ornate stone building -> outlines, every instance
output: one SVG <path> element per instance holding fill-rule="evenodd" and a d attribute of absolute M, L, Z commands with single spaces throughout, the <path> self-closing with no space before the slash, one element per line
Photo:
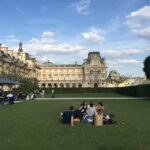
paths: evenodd
<path fill-rule="evenodd" d="M 37 78 L 38 80 L 39 87 L 65 87 L 63 88 L 72 87 L 101 87 L 106 86 L 106 77 L 107 79 L 106 64 L 104 58 L 101 57 L 99 52 L 90 52 L 86 60 L 84 60 L 84 63 L 80 65 L 75 64 L 73 65 L 70 64 L 66 65 L 57 65 L 50 62 L 49 61 L 45 63 L 41 64 L 37 64 L 36 59 L 29 56 L 29 54 L 24 52 L 22 48 L 22 43 L 19 43 L 19 47 L 18 52 L 16 52 L 12 50 L 10 50 L 6 47 L 2 47 L 0 43 L 0 76 L 8 75 L 11 76 L 19 76 L 27 78 Z"/>
<path fill-rule="evenodd" d="M 32 77 L 37 77 L 37 73 L 38 73 L 37 69 L 38 69 L 35 58 L 30 57 L 28 53 L 23 52 L 22 45 L 22 43 L 19 43 L 19 47 L 18 52 L 16 52 L 12 50 L 8 49 L 8 47 L 2 47 L 1 43 L 0 46 L 0 76 L 18 76 L 27 78 Z"/>
<path fill-rule="evenodd" d="M 40 64 L 40 69 L 38 71 L 38 76 L 39 86 L 42 87 L 42 86 L 47 87 L 101 87 L 106 86 L 106 77 L 107 79 L 106 64 L 104 58 L 101 58 L 100 53 L 98 52 L 90 52 L 88 55 L 88 57 L 81 66 L 76 64 L 74 65 L 56 65 L 50 62 L 49 61 L 41 65 Z"/>

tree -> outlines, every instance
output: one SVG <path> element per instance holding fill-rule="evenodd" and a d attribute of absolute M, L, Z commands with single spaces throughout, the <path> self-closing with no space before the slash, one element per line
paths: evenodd
<path fill-rule="evenodd" d="M 120 75 L 117 71 L 113 70 L 111 71 L 110 72 L 108 76 L 108 82 L 110 83 L 118 86 L 118 85 L 126 80 L 126 77 Z"/>
<path fill-rule="evenodd" d="M 147 78 L 148 79 L 150 79 L 150 54 L 149 56 L 145 58 L 144 62 L 144 66 L 143 71 L 144 71 Z"/>

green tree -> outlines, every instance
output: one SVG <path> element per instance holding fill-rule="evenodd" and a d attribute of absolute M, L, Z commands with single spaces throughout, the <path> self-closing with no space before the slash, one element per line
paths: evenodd
<path fill-rule="evenodd" d="M 143 71 L 144 71 L 147 78 L 148 79 L 150 79 L 150 54 L 149 56 L 145 58 L 144 62 L 144 66 Z"/>
<path fill-rule="evenodd" d="M 118 71 L 113 70 L 111 71 L 110 72 L 108 76 L 108 82 L 110 83 L 118 86 L 120 83 L 124 82 L 127 78 L 128 77 L 122 76 L 117 72 Z"/>

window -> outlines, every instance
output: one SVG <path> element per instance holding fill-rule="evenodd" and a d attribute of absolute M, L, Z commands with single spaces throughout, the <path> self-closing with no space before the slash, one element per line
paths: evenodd
<path fill-rule="evenodd" d="M 60 83 L 60 88 L 64 88 L 64 84 L 62 83 Z"/>
<path fill-rule="evenodd" d="M 82 84 L 80 82 L 78 85 L 78 88 L 82 88 Z"/>

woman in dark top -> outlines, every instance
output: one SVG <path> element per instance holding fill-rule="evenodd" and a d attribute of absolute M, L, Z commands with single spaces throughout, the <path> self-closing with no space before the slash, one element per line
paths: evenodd
<path fill-rule="evenodd" d="M 87 111 L 87 102 L 85 101 L 84 100 L 82 104 L 81 104 L 79 109 L 80 111 L 83 115 L 83 116 L 86 115 Z"/>

